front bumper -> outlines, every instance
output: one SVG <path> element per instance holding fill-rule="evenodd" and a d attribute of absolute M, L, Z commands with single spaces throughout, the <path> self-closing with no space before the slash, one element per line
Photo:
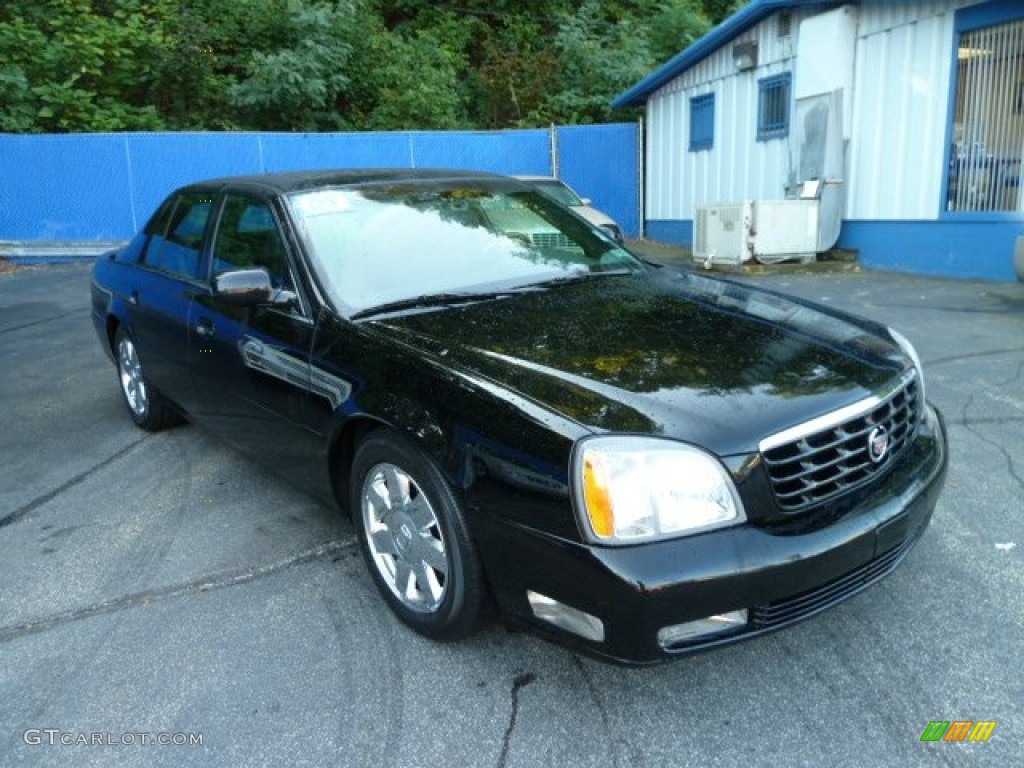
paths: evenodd
<path fill-rule="evenodd" d="M 896 568 L 926 529 L 947 473 L 947 451 L 944 424 L 938 412 L 929 407 L 916 438 L 896 467 L 851 510 L 834 523 L 810 532 L 786 535 L 748 524 L 674 540 L 620 548 L 592 546 L 558 539 L 519 526 L 503 525 L 499 535 L 486 537 L 501 544 L 483 553 L 496 597 L 504 612 L 555 634 L 558 638 L 591 654 L 621 663 L 646 664 L 760 635 L 811 616 L 858 593 Z M 528 591 L 539 593 L 600 619 L 605 629 L 603 642 L 590 641 L 537 620 L 526 597 Z M 741 609 L 748 610 L 748 624 L 727 634 L 700 637 L 682 645 L 663 648 L 656 639 L 661 628 Z"/>

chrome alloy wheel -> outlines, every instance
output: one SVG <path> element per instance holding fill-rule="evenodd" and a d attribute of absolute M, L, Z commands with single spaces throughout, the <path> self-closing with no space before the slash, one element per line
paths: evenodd
<path fill-rule="evenodd" d="M 147 388 L 138 356 L 132 340 L 124 335 L 120 340 L 118 346 L 118 367 L 122 389 L 127 402 L 133 414 L 140 419 L 145 418 L 149 405 L 149 400 Z"/>
<path fill-rule="evenodd" d="M 361 514 L 367 541 L 374 565 L 389 588 L 404 606 L 417 613 L 432 613 L 438 609 L 445 595 L 449 570 L 444 538 L 436 515 L 428 499 L 413 479 L 399 467 L 389 463 L 377 464 L 366 474 L 361 493 Z"/>

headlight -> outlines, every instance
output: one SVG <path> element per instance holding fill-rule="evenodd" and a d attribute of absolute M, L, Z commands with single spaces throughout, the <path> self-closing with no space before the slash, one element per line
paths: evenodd
<path fill-rule="evenodd" d="M 576 503 L 584 529 L 590 539 L 601 543 L 619 545 L 673 537 L 735 524 L 745 520 L 744 510 L 733 483 L 724 467 L 711 455 L 695 447 L 665 439 L 634 436 L 601 436 L 580 441 L 574 454 L 573 475 Z"/>
<path fill-rule="evenodd" d="M 925 399 L 925 382 L 922 363 L 919 356 L 911 342 L 904 336 L 900 332 L 888 327 L 888 331 L 893 340 L 898 344 L 901 349 L 911 360 L 915 368 L 919 384 L 920 399 L 922 408 L 924 407 Z"/>

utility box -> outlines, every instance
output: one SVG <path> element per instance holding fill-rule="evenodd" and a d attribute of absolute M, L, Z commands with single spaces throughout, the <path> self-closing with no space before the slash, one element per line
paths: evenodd
<path fill-rule="evenodd" d="M 703 206 L 696 208 L 693 258 L 696 263 L 709 268 L 715 265 L 740 265 L 754 259 L 763 263 L 773 263 L 788 260 L 813 261 L 819 249 L 819 233 L 820 201 L 816 199 L 781 199 L 749 201 Z"/>
<path fill-rule="evenodd" d="M 746 201 L 739 203 L 716 204 L 698 207 L 695 212 L 695 233 L 693 253 L 694 261 L 708 268 L 714 265 L 739 265 L 748 261 L 753 257 L 750 239 L 752 227 L 752 202 Z"/>
<path fill-rule="evenodd" d="M 769 263 L 794 259 L 804 262 L 814 261 L 818 250 L 820 201 L 816 199 L 783 199 L 779 200 L 759 200 L 754 203 L 754 230 L 750 233 L 754 258 L 763 263 Z"/>

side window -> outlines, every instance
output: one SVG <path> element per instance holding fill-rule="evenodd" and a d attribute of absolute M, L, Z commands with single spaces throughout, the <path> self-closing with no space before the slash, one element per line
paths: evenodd
<path fill-rule="evenodd" d="M 212 208 L 212 196 L 195 193 L 187 193 L 178 196 L 163 207 L 150 226 L 149 239 L 143 259 L 145 264 L 160 270 L 190 278 L 197 278 L 202 244 Z"/>
<path fill-rule="evenodd" d="M 787 137 L 789 132 L 791 79 L 791 72 L 778 75 L 758 80 L 758 94 L 757 137 L 760 141 Z"/>
<path fill-rule="evenodd" d="M 714 114 L 715 98 L 713 92 L 690 99 L 690 134 L 689 151 L 693 152 L 712 149 L 714 142 Z"/>
<path fill-rule="evenodd" d="M 262 201 L 242 195 L 229 193 L 225 199 L 220 222 L 213 248 L 213 269 L 214 275 L 234 268 L 265 267 L 275 288 L 292 291 L 294 287 L 288 267 L 283 240 L 269 205 Z"/>

